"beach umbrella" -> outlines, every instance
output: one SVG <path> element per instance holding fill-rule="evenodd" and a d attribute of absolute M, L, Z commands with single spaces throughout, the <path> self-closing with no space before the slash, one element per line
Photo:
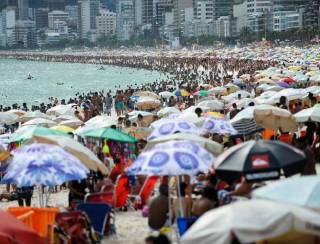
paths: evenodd
<path fill-rule="evenodd" d="M 284 77 L 286 78 L 282 78 L 280 81 L 284 82 L 288 84 L 292 84 L 295 83 L 295 80 L 290 77 Z"/>
<path fill-rule="evenodd" d="M 303 152 L 285 143 L 278 141 L 257 140 L 259 141 L 251 140 L 234 146 L 227 150 L 221 155 L 217 159 L 214 164 L 216 172 L 219 178 L 230 180 L 235 180 L 240 179 L 243 174 L 247 182 L 254 182 L 275 179 L 277 179 L 281 176 L 279 171 L 283 171 L 286 177 L 302 172 L 306 159 Z"/>
<path fill-rule="evenodd" d="M 76 111 L 75 107 L 78 106 L 75 104 L 70 104 L 66 105 L 58 105 L 51 108 L 46 111 L 46 114 L 49 115 L 53 116 L 68 115 L 74 115 L 75 111 Z"/>
<path fill-rule="evenodd" d="M 289 88 L 291 86 L 289 84 L 285 82 L 280 80 L 281 81 L 277 81 L 276 84 L 281 87 L 285 88 Z"/>
<path fill-rule="evenodd" d="M 154 130 L 153 131 L 148 138 L 148 140 L 150 140 L 164 136 L 165 136 L 180 132 L 181 133 L 185 133 L 200 134 L 200 132 L 199 128 L 194 125 L 195 124 L 189 122 L 177 119 L 178 120 L 168 120 L 155 126 L 154 124 L 153 126 Z"/>
<path fill-rule="evenodd" d="M 293 116 L 290 111 L 276 107 L 259 107 L 254 109 L 254 118 L 257 124 L 265 128 L 271 129 L 276 131 L 280 129 L 283 132 L 288 132 L 297 130 L 298 126 Z"/>
<path fill-rule="evenodd" d="M 106 115 L 99 115 L 92 118 L 86 122 L 85 121 L 85 125 L 90 127 L 97 128 L 104 128 L 109 127 L 113 125 L 117 125 L 118 121 L 119 120 L 115 117 L 111 117 Z"/>
<path fill-rule="evenodd" d="M 318 104 L 316 104 L 316 105 L 310 108 L 301 110 L 301 111 L 295 114 L 294 115 L 295 120 L 300 123 L 302 123 L 310 121 L 316 122 L 320 122 L 320 105 Z"/>
<path fill-rule="evenodd" d="M 60 185 L 68 181 L 85 179 L 89 171 L 78 159 L 58 146 L 39 143 L 29 145 L 25 145 L 12 152 L 13 158 L 9 165 L 6 173 L 3 179 L 3 182 L 9 184 L 15 184 L 20 187 L 37 186 L 51 186 Z"/>
<path fill-rule="evenodd" d="M 230 121 L 228 121 L 222 118 L 218 118 L 213 116 L 208 116 L 207 118 L 206 116 L 204 123 L 202 127 L 202 131 L 205 133 L 207 132 L 219 134 L 221 135 L 228 134 L 234 135 L 238 133 L 236 129 L 231 125 Z"/>
<path fill-rule="evenodd" d="M 297 205 L 307 208 L 313 209 L 320 212 L 320 176 L 303 176 L 301 177 L 293 177 L 283 180 L 272 183 L 257 189 L 253 191 L 252 196 L 255 198 L 270 200 L 280 202 Z"/>
<path fill-rule="evenodd" d="M 39 118 L 48 119 L 52 119 L 49 116 L 39 111 L 28 111 L 27 113 L 22 116 L 21 116 L 19 120 L 22 122 L 26 122 L 33 119 Z"/>
<path fill-rule="evenodd" d="M 197 104 L 199 105 L 196 106 L 205 107 L 206 107 L 210 109 L 211 110 L 213 110 L 218 111 L 223 110 L 224 106 L 225 105 L 221 102 L 217 100 L 210 100 L 206 101 L 203 101 Z"/>
<path fill-rule="evenodd" d="M 49 128 L 55 130 L 60 131 L 66 133 L 73 133 L 74 131 L 74 129 L 70 127 L 62 125 L 58 125 L 56 126 L 51 127 Z"/>
<path fill-rule="evenodd" d="M 138 116 L 139 114 L 143 116 L 143 120 L 148 123 L 151 123 L 153 121 L 153 117 L 154 115 L 152 113 L 144 111 L 140 111 L 134 110 L 128 113 L 129 117 L 129 120 L 132 122 L 137 122 L 138 118 Z"/>
<path fill-rule="evenodd" d="M 143 110 L 150 109 L 155 109 L 160 107 L 161 106 L 161 102 L 157 99 L 152 97 L 139 97 L 136 103 L 135 104 L 136 108 Z"/>
<path fill-rule="evenodd" d="M 278 93 L 275 91 L 266 91 L 264 92 L 259 96 L 255 98 L 254 97 L 254 101 L 257 101 L 259 105 L 260 104 L 266 104 L 268 102 L 268 98 L 269 99 L 276 94 Z"/>
<path fill-rule="evenodd" d="M 160 97 L 168 99 L 168 98 L 172 97 L 176 97 L 177 96 L 173 93 L 168 91 L 163 91 L 165 92 L 160 92 L 159 95 Z"/>
<path fill-rule="evenodd" d="M 51 120 L 42 118 L 34 118 L 36 119 L 32 119 L 27 122 L 23 123 L 22 127 L 23 126 L 34 126 L 34 125 L 38 126 L 47 127 L 51 127 L 57 124 L 57 123 Z"/>
<path fill-rule="evenodd" d="M 314 226 L 320 226 L 320 214 L 314 211 L 291 205 L 257 199 L 245 201 L 239 201 L 207 212 L 198 219 L 183 236 L 179 243 L 186 244 L 192 244 L 196 243 L 207 244 L 231 244 L 236 237 L 239 243 L 263 243 L 268 240 L 272 243 L 272 239 L 280 236 L 289 237 L 297 236 L 293 233 L 302 233 L 311 235 L 306 241 L 297 242 L 293 238 L 293 243 L 309 243 L 308 240 L 313 242 L 316 236 L 320 236 L 320 230 Z M 289 241 L 278 242 L 274 243 L 292 243 Z"/>
<path fill-rule="evenodd" d="M 201 97 L 205 97 L 208 96 L 208 91 L 206 90 L 201 90 L 196 92 L 193 94 Z"/>
<path fill-rule="evenodd" d="M 71 115 L 61 115 L 57 117 L 52 120 L 58 123 L 62 122 L 63 121 L 72 120 L 77 119 L 75 116 Z"/>
<path fill-rule="evenodd" d="M 80 120 L 76 118 L 74 119 L 61 121 L 59 124 L 59 125 L 71 127 L 71 128 L 76 129 L 82 125 L 84 124 L 83 121 Z"/>
<path fill-rule="evenodd" d="M 258 80 L 257 79 L 257 83 L 262 84 L 272 84 L 270 85 L 275 84 L 275 81 L 271 80 L 273 79 L 267 78 L 262 78 Z"/>
<path fill-rule="evenodd" d="M 141 139 L 146 140 L 148 136 L 152 133 L 152 129 L 151 128 L 139 127 L 131 127 L 127 128 L 124 128 L 123 131 L 128 134 L 139 140 Z"/>
<path fill-rule="evenodd" d="M 80 134 L 79 135 L 83 137 L 92 137 L 94 138 L 107 139 L 122 142 L 127 142 L 134 143 L 138 141 L 133 137 L 126 133 L 110 128 L 99 128 L 101 129 L 96 129 L 90 130 Z"/>
<path fill-rule="evenodd" d="M 231 83 L 226 84 L 224 87 L 227 88 L 229 88 L 229 91 L 232 93 L 234 93 L 240 90 L 240 88 L 238 86 Z"/>
<path fill-rule="evenodd" d="M 161 117 L 166 117 L 170 115 L 171 114 L 179 114 L 181 113 L 180 110 L 179 110 L 175 107 L 166 107 L 164 108 L 163 108 L 157 112 L 157 115 Z"/>
<path fill-rule="evenodd" d="M 241 96 L 241 100 L 243 98 L 247 98 L 251 97 L 251 94 L 249 92 L 242 90 L 231 94 L 227 96 L 222 96 L 221 99 L 227 102 L 230 102 L 228 103 L 235 101 L 233 100 L 237 100 L 239 95 Z"/>
<path fill-rule="evenodd" d="M 159 95 L 156 94 L 156 93 L 149 91 L 137 91 L 139 92 L 135 92 L 131 95 L 133 96 L 144 97 L 151 97 L 156 99 L 160 99 Z"/>
<path fill-rule="evenodd" d="M 223 93 L 227 90 L 226 89 L 225 87 L 215 87 L 213 88 L 212 88 L 208 90 L 208 94 L 225 94 Z"/>
<path fill-rule="evenodd" d="M 103 174 L 105 175 L 109 173 L 109 171 L 105 165 L 97 157 L 91 150 L 71 138 L 63 136 L 49 135 L 51 136 L 34 136 L 31 140 L 27 141 L 27 144 L 36 143 L 41 143 L 53 145 L 56 145 L 62 148 L 66 151 L 71 154 L 75 157 L 80 160 L 81 163 L 85 165 L 88 169 L 95 171 L 99 171 Z"/>
<path fill-rule="evenodd" d="M 27 243 L 40 244 L 46 244 L 47 240 L 39 235 L 37 232 L 32 229 L 27 225 L 8 212 L 1 210 L 0 211 L 0 243 L 7 244 L 11 243 L 14 244 L 23 244 Z M 30 212 L 32 211 L 31 209 Z"/>
<path fill-rule="evenodd" d="M 26 114 L 26 112 L 22 110 L 14 109 L 13 109 L 6 112 L 11 113 L 12 113 L 18 116 L 19 117 L 24 116 L 22 115 Z"/>
<path fill-rule="evenodd" d="M 203 117 L 199 117 L 193 112 L 188 112 L 184 111 L 184 112 L 175 117 L 171 117 L 175 115 L 176 114 L 172 114 L 168 117 L 174 119 L 176 119 L 181 121 L 185 121 L 191 123 L 192 123 L 197 126 L 201 126 L 203 124 L 204 120 L 204 118 Z M 202 111 L 206 111 L 208 110 L 204 110 Z"/>
<path fill-rule="evenodd" d="M 4 125 L 4 124 L 8 125 L 15 124 L 18 120 L 19 119 L 18 115 L 17 115 L 13 113 L 5 112 L 0 112 L 0 124 Z"/>
<path fill-rule="evenodd" d="M 147 150 L 151 149 L 153 146 L 162 143 L 175 140 L 187 140 L 199 144 L 212 154 L 216 156 L 222 153 L 223 149 L 222 145 L 216 142 L 211 140 L 194 134 L 186 133 L 176 133 L 167 136 L 163 136 L 152 140 L 149 140 L 145 148 Z"/>
<path fill-rule="evenodd" d="M 250 103 L 254 103 L 252 104 L 257 105 L 258 103 L 255 99 L 249 98 L 244 98 L 239 100 L 233 101 L 234 102 L 228 104 L 227 106 L 226 104 L 226 109 L 228 110 L 232 109 L 232 105 L 235 103 L 236 104 L 238 109 L 240 109 L 248 107 Z"/>
<path fill-rule="evenodd" d="M 204 115 L 204 117 L 212 116 L 218 118 L 225 119 L 225 115 L 218 112 L 206 112 Z"/>
<path fill-rule="evenodd" d="M 249 80 L 251 76 L 250 74 L 244 74 L 239 77 L 243 80 Z"/>
<path fill-rule="evenodd" d="M 210 169 L 213 161 L 215 157 L 211 154 L 200 145 L 191 141 L 183 140 L 178 141 L 171 141 L 155 145 L 149 150 L 143 151 L 133 163 L 127 170 L 128 174 L 141 175 L 153 175 L 166 176 L 189 175 L 194 175 L 201 171 L 206 171 Z"/>
<path fill-rule="evenodd" d="M 195 111 L 198 107 L 199 108 L 203 111 L 201 112 L 206 112 L 210 111 L 210 108 L 203 106 L 197 105 L 195 106 L 191 106 L 184 110 L 183 112 L 184 114 L 189 113 L 194 113 L 195 115 Z"/>
<path fill-rule="evenodd" d="M 35 136 L 43 136 L 54 135 L 67 136 L 67 134 L 63 132 L 58 131 L 43 127 L 39 126 L 25 126 L 20 128 L 14 133 L 13 133 L 10 139 L 10 142 L 17 142 L 29 140 L 33 138 Z"/>

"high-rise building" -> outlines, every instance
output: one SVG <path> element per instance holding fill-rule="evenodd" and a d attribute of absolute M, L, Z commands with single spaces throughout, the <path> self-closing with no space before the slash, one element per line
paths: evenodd
<path fill-rule="evenodd" d="M 112 36 L 116 34 L 116 13 L 115 13 L 108 11 L 101 11 L 99 16 L 96 17 L 96 21 L 97 37 L 108 36 Z"/>
<path fill-rule="evenodd" d="M 176 36 L 180 36 L 181 35 L 181 31 L 184 26 L 184 23 L 182 17 L 184 12 L 186 8 L 193 8 L 193 0 L 173 0 L 173 7 L 174 25 L 174 32 Z"/>
<path fill-rule="evenodd" d="M 16 43 L 19 47 L 28 48 L 34 48 L 37 46 L 36 29 L 35 21 L 25 20 L 26 21 L 20 20 L 18 21 L 17 21 L 14 32 L 15 33 Z"/>
<path fill-rule="evenodd" d="M 296 10 L 304 6 L 306 6 L 310 4 L 312 0 L 271 0 L 272 2 L 273 8 L 278 9 L 290 11 Z"/>
<path fill-rule="evenodd" d="M 198 1 L 196 7 L 196 19 L 201 21 L 204 22 L 211 21 L 214 19 L 214 15 L 213 2 L 208 0 L 201 0 L 203 1 Z"/>
<path fill-rule="evenodd" d="M 74 30 L 75 31 L 77 30 L 78 20 L 78 5 L 67 5 L 65 8 L 65 12 L 67 12 L 69 17 L 68 20 L 68 27 Z"/>
<path fill-rule="evenodd" d="M 36 27 L 37 29 L 46 28 L 48 27 L 48 17 L 49 9 L 47 8 L 36 8 L 35 11 L 35 17 Z"/>
<path fill-rule="evenodd" d="M 18 19 L 21 20 L 28 20 L 28 15 L 29 15 L 28 11 L 29 7 L 29 0 L 18 0 Z"/>
<path fill-rule="evenodd" d="M 233 10 L 234 0 L 213 0 L 214 18 L 217 19 L 223 16 L 232 16 L 233 12 Z"/>
<path fill-rule="evenodd" d="M 305 8 L 304 12 L 303 21 L 303 26 L 310 27 L 320 27 L 320 1 L 318 0 L 314 0 Z"/>
<path fill-rule="evenodd" d="M 153 19 L 153 0 L 142 0 L 142 21 L 144 25 L 152 25 Z"/>
<path fill-rule="evenodd" d="M 96 29 L 96 18 L 99 14 L 100 3 L 99 0 L 79 0 L 78 3 L 78 26 L 79 30 L 80 38 L 87 38 L 88 33 Z"/>
<path fill-rule="evenodd" d="M 143 0 L 135 0 L 134 3 L 134 10 L 135 22 L 135 26 L 139 27 L 142 26 L 143 22 Z"/>
<path fill-rule="evenodd" d="M 46 3 L 47 7 L 51 10 L 50 11 L 56 10 L 60 10 L 63 11 L 65 8 L 65 4 L 66 6 L 65 0 L 44 0 L 47 4 Z"/>
<path fill-rule="evenodd" d="M 155 24 L 157 27 L 161 27 L 164 26 L 165 22 L 165 14 L 169 12 L 172 12 L 173 6 L 173 1 L 171 0 L 161 0 L 156 3 L 155 4 Z"/>
<path fill-rule="evenodd" d="M 117 31 L 116 31 L 118 39 L 123 40 L 129 40 L 132 35 L 134 34 L 135 16 L 135 12 L 133 0 L 117 0 L 116 8 L 117 18 L 117 22 L 116 27 L 117 25 Z"/>
<path fill-rule="evenodd" d="M 54 27 L 54 23 L 56 20 L 63 21 L 66 23 L 67 23 L 69 16 L 67 12 L 56 10 L 53 11 L 48 13 L 48 27 L 51 29 L 55 28 Z"/>

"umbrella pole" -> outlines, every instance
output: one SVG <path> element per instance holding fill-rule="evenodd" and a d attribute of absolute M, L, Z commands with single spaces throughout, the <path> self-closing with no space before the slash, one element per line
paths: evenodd
<path fill-rule="evenodd" d="M 168 176 L 168 199 L 169 215 L 169 225 L 170 231 L 169 236 L 172 241 L 173 239 L 172 224 L 172 209 L 170 195 L 170 176 Z"/>
<path fill-rule="evenodd" d="M 177 177 L 177 182 L 178 196 L 179 208 L 180 212 L 180 216 L 183 217 L 184 217 L 184 214 L 182 201 L 180 187 L 180 181 L 179 176 L 175 176 Z"/>

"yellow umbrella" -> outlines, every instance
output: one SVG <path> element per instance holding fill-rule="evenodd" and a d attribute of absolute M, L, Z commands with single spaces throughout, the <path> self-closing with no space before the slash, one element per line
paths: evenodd
<path fill-rule="evenodd" d="M 224 118 L 226 117 L 222 114 L 218 112 L 208 112 L 204 114 L 206 115 L 204 116 L 213 116 L 217 118 Z"/>
<path fill-rule="evenodd" d="M 294 71 L 299 71 L 303 68 L 300 66 L 289 66 L 288 69 Z"/>
<path fill-rule="evenodd" d="M 74 131 L 74 129 L 70 127 L 62 125 L 56 125 L 58 126 L 54 126 L 49 129 L 51 129 L 59 131 L 66 133 L 73 133 Z"/>
<path fill-rule="evenodd" d="M 262 78 L 257 81 L 259 84 L 275 84 L 275 81 L 271 80 L 273 79 L 267 78 Z"/>

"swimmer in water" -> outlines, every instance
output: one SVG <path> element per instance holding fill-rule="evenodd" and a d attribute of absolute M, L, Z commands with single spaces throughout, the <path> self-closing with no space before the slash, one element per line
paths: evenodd
<path fill-rule="evenodd" d="M 33 78 L 29 72 L 28 75 L 27 79 L 31 80 Z"/>

